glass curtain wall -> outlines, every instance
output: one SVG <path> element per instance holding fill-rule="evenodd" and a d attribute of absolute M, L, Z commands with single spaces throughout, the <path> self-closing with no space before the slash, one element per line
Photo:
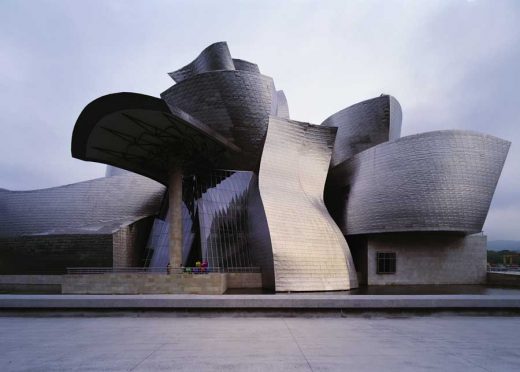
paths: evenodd
<path fill-rule="evenodd" d="M 197 260 L 207 261 L 209 267 L 227 269 L 227 268 L 252 267 L 253 261 L 247 237 L 247 203 L 249 189 L 254 185 L 252 172 L 217 170 L 205 175 L 184 176 L 183 184 L 183 266 L 194 266 Z M 147 260 L 145 265 L 151 267 L 166 267 L 168 263 L 168 240 L 169 228 L 167 208 L 166 202 L 161 215 L 156 218 L 147 245 Z"/>

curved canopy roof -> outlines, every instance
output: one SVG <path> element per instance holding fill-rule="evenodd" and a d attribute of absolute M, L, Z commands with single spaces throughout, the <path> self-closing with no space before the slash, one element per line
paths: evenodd
<path fill-rule="evenodd" d="M 149 177 L 166 185 L 168 173 L 172 163 L 180 163 L 187 172 L 197 172 L 200 168 L 205 169 L 223 165 L 230 157 L 241 151 L 238 147 L 213 130 L 183 111 L 172 106 L 168 107 L 163 100 L 145 95 L 133 93 L 117 93 L 98 98 L 87 105 L 78 118 L 73 131 L 71 150 L 73 157 L 83 160 L 105 163 Z"/>

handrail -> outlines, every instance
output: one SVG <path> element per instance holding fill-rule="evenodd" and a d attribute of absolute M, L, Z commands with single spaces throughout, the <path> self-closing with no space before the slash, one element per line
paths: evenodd
<path fill-rule="evenodd" d="M 155 267 L 72 267 L 67 269 L 67 274 L 100 274 L 123 273 L 157 274 L 183 274 L 220 273 L 260 273 L 261 271 L 260 267 L 228 267 L 224 268 L 220 267 L 181 267 L 177 268 Z"/>

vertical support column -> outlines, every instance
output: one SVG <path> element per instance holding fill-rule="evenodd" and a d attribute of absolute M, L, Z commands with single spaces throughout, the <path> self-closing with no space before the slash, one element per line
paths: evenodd
<path fill-rule="evenodd" d="M 182 168 L 179 164 L 175 163 L 171 165 L 170 170 L 168 184 L 169 207 L 168 210 L 170 223 L 169 230 L 169 267 L 172 269 L 178 269 L 182 264 L 183 233 L 182 226 Z"/>

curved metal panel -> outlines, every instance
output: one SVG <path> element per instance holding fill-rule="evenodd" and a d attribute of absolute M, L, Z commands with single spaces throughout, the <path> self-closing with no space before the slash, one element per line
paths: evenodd
<path fill-rule="evenodd" d="M 277 107 L 276 116 L 286 119 L 290 119 L 289 109 L 287 99 L 284 92 L 280 90 L 276 92 L 277 103 Z"/>
<path fill-rule="evenodd" d="M 336 128 L 319 126 L 271 117 L 260 168 L 259 179 L 260 195 L 264 206 L 273 252 L 276 291 L 300 291 L 345 290 L 357 287 L 357 276 L 348 246 L 341 232 L 328 213 L 323 201 L 323 191 L 335 136 Z"/>
<path fill-rule="evenodd" d="M 105 172 L 105 177 L 112 177 L 114 176 L 125 175 L 132 172 L 113 166 L 109 165 L 107 165 Z"/>
<path fill-rule="evenodd" d="M 337 186 L 343 186 L 349 189 L 348 199 L 344 200 L 345 218 L 340 226 L 345 234 L 362 234 L 388 232 L 417 231 L 454 231 L 466 233 L 473 233 L 481 231 L 487 215 L 491 200 L 510 146 L 509 142 L 492 136 L 466 131 L 438 131 L 404 137 L 395 141 L 381 144 L 358 154 L 335 168 L 331 180 Z"/>
<path fill-rule="evenodd" d="M 371 147 L 387 141 L 393 140 L 400 137 L 402 114 L 401 108 L 398 102 L 394 97 L 387 95 L 382 96 L 361 102 L 346 108 L 334 114 L 325 120 L 322 125 L 327 126 L 338 127 L 337 134 L 332 157 L 331 166 L 333 167 L 354 155 Z"/>
<path fill-rule="evenodd" d="M 239 59 L 233 59 L 234 66 L 236 70 L 240 70 L 247 71 L 255 73 L 260 74 L 259 66 L 254 63 L 247 61 Z"/>
<path fill-rule="evenodd" d="M 137 220 L 156 214 L 159 210 L 165 191 L 165 187 L 145 177 L 133 174 L 101 178 L 69 185 L 39 190 L 23 191 L 9 191 L 0 193 L 0 237 L 32 235 L 70 234 L 95 234 L 110 233 Z"/>
<path fill-rule="evenodd" d="M 210 71 L 223 70 L 235 70 L 235 65 L 226 42 L 217 42 L 205 48 L 194 61 L 180 69 L 170 73 L 169 76 L 177 83 L 190 78 L 198 74 Z"/>
<path fill-rule="evenodd" d="M 248 241 L 252 255 L 254 264 L 260 267 L 262 272 L 262 284 L 263 288 L 275 289 L 275 280 L 273 254 L 270 234 L 265 212 L 259 190 L 259 184 L 257 175 L 253 175 L 251 185 L 249 189 L 247 205 Z"/>
<path fill-rule="evenodd" d="M 270 115 L 276 115 L 277 110 L 274 84 L 271 78 L 259 74 L 241 70 L 234 70 L 230 71 L 216 71 L 203 73 L 174 85 L 160 95 L 170 107 L 178 107 L 237 145 L 243 150 L 241 156 L 235 158 L 235 162 L 229 165 L 229 169 L 252 170 L 257 169 Z"/>

